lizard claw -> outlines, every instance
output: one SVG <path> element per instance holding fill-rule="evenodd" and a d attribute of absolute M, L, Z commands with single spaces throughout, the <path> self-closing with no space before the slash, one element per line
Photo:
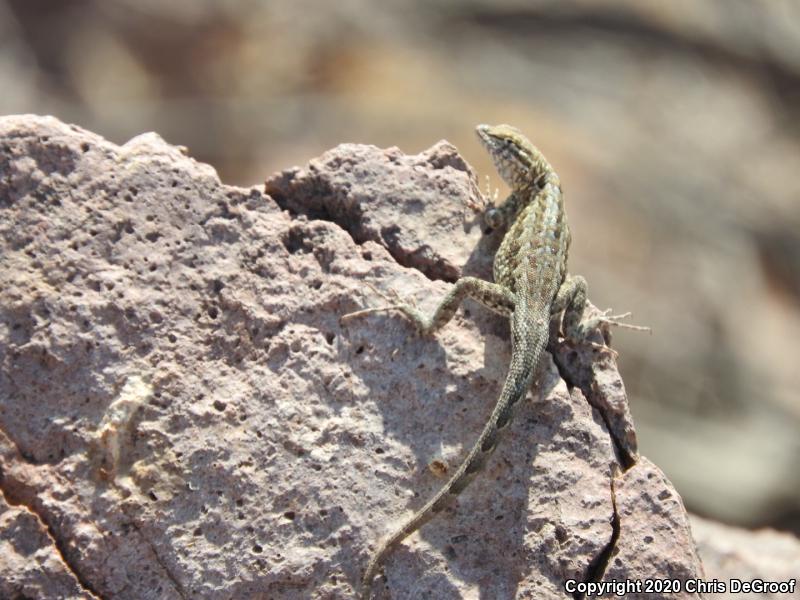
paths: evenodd
<path fill-rule="evenodd" d="M 376 294 L 391 304 L 390 308 L 402 304 L 408 305 L 416 309 L 418 308 L 416 300 L 412 295 L 408 300 L 403 299 L 399 293 L 395 289 L 390 287 L 385 292 L 377 288 L 373 285 L 367 282 L 367 286 L 371 288 Z"/>
<path fill-rule="evenodd" d="M 393 288 L 389 288 L 387 292 L 379 289 L 369 282 L 365 282 L 365 285 L 371 289 L 376 295 L 380 297 L 388 303 L 383 306 L 367 308 L 345 314 L 340 317 L 340 323 L 353 318 L 358 318 L 368 314 L 393 310 L 402 310 L 402 306 L 409 306 L 416 310 L 417 306 L 415 298 L 411 297 L 408 301 L 404 301 L 399 294 Z"/>
<path fill-rule="evenodd" d="M 489 208 L 491 206 L 496 206 L 499 196 L 499 188 L 494 188 L 494 192 L 492 192 L 490 178 L 487 174 L 485 177 L 486 191 L 485 196 L 488 200 L 484 205 L 483 209 Z"/>
<path fill-rule="evenodd" d="M 585 328 L 605 327 L 614 326 L 637 331 L 644 331 L 652 333 L 651 327 L 640 326 L 622 322 L 621 320 L 632 316 L 632 312 L 628 312 L 616 315 L 610 315 L 611 309 L 606 309 L 601 315 L 588 319 L 584 324 Z"/>
<path fill-rule="evenodd" d="M 596 342 L 589 341 L 582 342 L 588 345 L 597 351 L 609 354 L 613 359 L 617 359 L 619 355 L 617 351 L 609 346 L 605 344 L 601 344 Z"/>
<path fill-rule="evenodd" d="M 489 175 L 486 175 L 486 192 L 479 195 L 480 199 L 476 200 L 472 198 L 469 198 L 464 202 L 466 207 L 473 213 L 477 215 L 485 214 L 487 210 L 495 207 L 499 196 L 499 189 L 495 188 L 494 192 L 491 191 Z M 465 219 L 468 217 L 465 214 Z"/>

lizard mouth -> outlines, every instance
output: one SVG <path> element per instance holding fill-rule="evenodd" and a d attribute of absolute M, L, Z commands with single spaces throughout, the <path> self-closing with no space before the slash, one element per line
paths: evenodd
<path fill-rule="evenodd" d="M 488 133 L 490 126 L 486 124 L 479 124 L 476 128 L 476 132 L 480 140 L 485 146 L 490 147 L 492 144 L 492 136 Z"/>
<path fill-rule="evenodd" d="M 481 143 L 493 158 L 496 165 L 498 165 L 497 158 L 502 155 L 505 159 L 508 153 L 507 149 L 503 148 L 504 145 L 502 140 L 490 132 L 492 127 L 488 125 L 482 124 L 476 127 L 476 132 Z"/>
<path fill-rule="evenodd" d="M 476 132 L 481 143 L 490 153 L 494 158 L 501 154 L 505 157 L 510 157 L 513 153 L 512 145 L 507 143 L 507 141 L 502 137 L 492 133 L 493 127 L 486 124 L 481 124 L 476 127 Z"/>

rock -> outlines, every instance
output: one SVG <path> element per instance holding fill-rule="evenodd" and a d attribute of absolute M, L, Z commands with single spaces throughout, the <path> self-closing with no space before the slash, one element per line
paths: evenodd
<path fill-rule="evenodd" d="M 367 146 L 342 145 L 308 164 L 270 177 L 265 192 L 222 185 L 213 170 L 149 133 L 120 146 L 52 118 L 23 116 L 0 118 L 0 318 L 0 487 L 3 493 L 0 589 L 12 597 L 193 598 L 350 598 L 377 540 L 433 493 L 476 437 L 497 396 L 509 358 L 506 323 L 471 303 L 435 338 L 418 338 L 409 323 L 389 312 L 341 321 L 340 316 L 366 306 L 380 306 L 390 288 L 430 310 L 462 271 L 489 278 L 491 249 L 498 235 L 483 236 L 467 205 L 479 203 L 475 176 L 453 147 L 443 142 L 415 157 Z M 450 598 L 579 597 L 565 591 L 565 581 L 703 576 L 680 498 L 658 469 L 639 455 L 621 380 L 609 352 L 559 343 L 547 357 L 538 383 L 483 474 L 462 494 L 457 505 L 416 533 L 389 557 L 377 596 Z"/>
<path fill-rule="evenodd" d="M 611 562 L 605 572 L 605 579 L 621 581 L 630 580 L 643 584 L 641 588 L 624 594 L 626 599 L 685 598 L 700 598 L 704 596 L 685 589 L 683 582 L 705 578 L 690 530 L 688 517 L 680 497 L 660 470 L 642 456 L 632 467 L 614 480 L 614 496 L 619 532 Z M 637 577 L 631 577 L 631 573 L 636 573 Z"/>
<path fill-rule="evenodd" d="M 705 566 L 707 580 L 716 580 L 725 584 L 727 592 L 709 593 L 704 596 L 709 600 L 737 598 L 756 600 L 763 599 L 780 599 L 784 600 L 800 598 L 798 583 L 800 572 L 800 540 L 789 534 L 768 529 L 750 531 L 721 524 L 692 515 L 690 520 L 693 534 L 698 546 L 698 550 Z M 780 593 L 760 592 L 731 592 L 730 583 L 735 579 L 746 583 L 760 579 L 766 582 L 786 583 L 793 591 Z"/>
<path fill-rule="evenodd" d="M 35 513 L 22 506 L 10 506 L 4 497 L 0 496 L 0 596 L 4 598 L 61 598 L 71 600 L 97 597 L 84 593 L 81 583 L 67 565 L 56 543 Z"/>

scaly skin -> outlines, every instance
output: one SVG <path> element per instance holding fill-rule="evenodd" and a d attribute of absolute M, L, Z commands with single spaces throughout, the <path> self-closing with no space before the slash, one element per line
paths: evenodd
<path fill-rule="evenodd" d="M 483 217 L 492 228 L 508 227 L 494 260 L 494 283 L 471 277 L 460 278 L 430 318 L 409 305 L 401 304 L 358 312 L 348 316 L 379 310 L 396 309 L 413 321 L 422 335 L 433 333 L 449 322 L 465 295 L 475 299 L 494 311 L 510 318 L 512 351 L 508 373 L 495 408 L 478 439 L 444 487 L 396 531 L 383 541 L 370 560 L 362 580 L 362 600 L 370 599 L 372 580 L 388 554 L 404 539 L 443 509 L 449 501 L 463 491 L 485 464 L 497 445 L 500 436 L 512 420 L 513 409 L 526 394 L 531 385 L 549 338 L 551 318 L 556 317 L 563 311 L 563 329 L 568 338 L 577 339 L 583 337 L 583 327 L 579 325 L 586 300 L 586 284 L 583 277 L 567 277 L 567 259 L 570 239 L 559 178 L 540 152 L 516 129 L 507 125 L 479 125 L 476 133 L 491 156 L 498 171 L 512 191 L 502 205 L 488 209 Z"/>

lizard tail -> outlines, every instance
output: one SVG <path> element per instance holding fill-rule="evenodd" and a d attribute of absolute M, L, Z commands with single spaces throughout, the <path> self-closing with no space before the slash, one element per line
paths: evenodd
<path fill-rule="evenodd" d="M 444 486 L 400 528 L 383 541 L 369 562 L 361 582 L 361 600 L 370 600 L 372 581 L 386 557 L 400 542 L 437 514 L 455 497 L 463 491 L 481 470 L 495 449 L 501 433 L 511 422 L 515 405 L 525 396 L 532 382 L 539 359 L 547 343 L 548 328 L 540 326 L 540 320 L 546 323 L 549 316 L 549 309 L 527 314 L 529 322 L 518 322 L 513 317 L 528 312 L 516 309 L 512 319 L 512 355 L 509 370 L 497 403 L 480 436 L 456 471 Z M 529 327 L 531 316 L 537 320 L 536 326 Z"/>

